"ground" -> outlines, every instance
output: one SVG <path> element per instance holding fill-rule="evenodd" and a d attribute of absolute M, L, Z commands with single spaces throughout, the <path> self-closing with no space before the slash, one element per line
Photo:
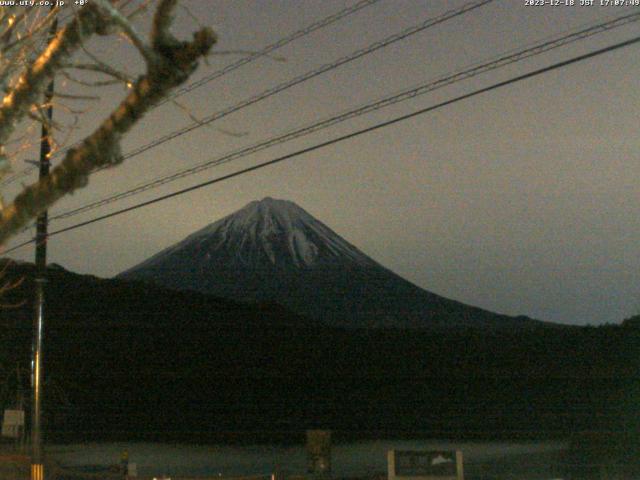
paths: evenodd
<path fill-rule="evenodd" d="M 29 466 L 30 464 L 29 457 L 23 454 L 16 454 L 13 445 L 0 445 L 0 479 L 5 480 L 23 480 L 29 478 Z"/>

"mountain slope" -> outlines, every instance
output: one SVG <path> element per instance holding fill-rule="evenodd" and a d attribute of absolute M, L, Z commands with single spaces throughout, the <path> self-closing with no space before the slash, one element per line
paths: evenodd
<path fill-rule="evenodd" d="M 268 198 L 252 202 L 240 210 L 204 228 L 120 275 L 124 279 L 146 280 L 169 288 L 198 291 L 241 301 L 277 302 L 299 314 L 337 326 L 362 327 L 378 326 L 413 328 L 441 325 L 532 326 L 540 323 L 529 319 L 503 316 L 447 299 L 419 288 L 377 263 L 294 203 Z"/>
<path fill-rule="evenodd" d="M 245 305 L 193 292 L 177 292 L 142 283 L 78 275 L 55 266 L 49 269 L 46 288 L 44 416 L 47 436 L 53 441 L 110 440 L 197 441 L 201 443 L 250 442 L 303 438 L 305 428 L 322 428 L 386 438 L 402 432 L 424 438 L 436 437 L 485 438 L 538 435 L 565 435 L 580 430 L 629 431 L 638 418 L 638 349 L 640 330 L 616 326 L 495 330 L 480 328 L 402 330 L 326 328 L 269 305 Z M 32 264 L 9 264 L 2 278 L 7 281 L 25 280 L 2 296 L 4 308 L 0 308 L 0 372 L 5 380 L 18 364 L 27 386 L 31 351 L 34 281 Z M 11 407 L 12 392 L 5 386 L 0 408 Z"/>

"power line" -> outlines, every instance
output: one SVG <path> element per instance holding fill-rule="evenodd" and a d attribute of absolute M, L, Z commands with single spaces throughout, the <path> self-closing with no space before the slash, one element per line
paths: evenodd
<path fill-rule="evenodd" d="M 291 159 L 364 134 L 375 131 L 464 100 L 555 70 L 619 49 L 635 44 L 640 42 L 640 36 L 604 48 L 544 67 L 474 91 L 422 109 L 332 139 L 276 158 L 244 169 L 179 190 L 135 205 L 51 232 L 49 236 L 57 235 L 147 206 L 214 184 Z M 12 252 L 20 247 L 14 247 L 4 253 Z M 31 240 L 20 245 L 22 246 L 35 241 Z"/>
<path fill-rule="evenodd" d="M 36 240 L 35 239 L 32 239 L 25 241 L 11 248 L 4 251 L 3 254 L 8 254 L 21 248 L 36 242 Z"/>
<path fill-rule="evenodd" d="M 496 0 L 477 0 L 468 3 L 457 9 L 450 10 L 436 17 L 430 18 L 419 24 L 392 35 L 338 59 L 333 62 L 326 64 L 266 90 L 222 110 L 212 114 L 199 121 L 165 135 L 145 145 L 139 147 L 123 155 L 123 159 L 129 159 L 169 141 L 179 137 L 247 107 L 325 73 L 376 51 L 396 42 L 400 41 L 420 32 L 490 3 Z"/>
<path fill-rule="evenodd" d="M 549 51 L 609 30 L 640 20 L 640 13 L 627 15 L 574 32 L 492 60 L 455 73 L 446 75 L 422 85 L 333 116 L 329 118 L 283 134 L 205 162 L 155 179 L 119 193 L 113 194 L 85 205 L 66 211 L 51 217 L 51 221 L 70 217 L 146 191 L 199 172 L 236 160 L 265 149 L 318 131 L 348 120 L 415 97 L 458 82 Z"/>
<path fill-rule="evenodd" d="M 238 60 L 208 75 L 201 79 L 175 91 L 152 108 L 156 108 L 182 95 L 192 91 L 235 70 L 260 58 L 267 56 L 274 51 L 296 40 L 332 24 L 345 17 L 381 1 L 382 0 L 361 0 L 353 5 L 321 19 L 289 35 L 278 40 L 274 43 L 268 45 L 260 50 Z M 5 186 L 13 183 L 19 179 L 28 175 L 36 169 L 36 167 L 28 167 L 0 182 L 0 186 Z M 77 143 L 56 152 L 55 156 L 60 155 L 77 145 Z M 68 18 L 73 15 L 68 15 L 64 20 Z"/>
<path fill-rule="evenodd" d="M 241 59 L 186 86 L 176 90 L 164 100 L 158 104 L 158 106 L 163 104 L 182 95 L 190 92 L 232 71 L 259 58 L 266 56 L 272 52 L 302 37 L 331 24 L 344 17 L 380 1 L 381 0 L 363 0 L 330 16 L 324 18 L 300 30 L 269 45 L 261 50 Z"/>
<path fill-rule="evenodd" d="M 149 143 L 130 151 L 123 155 L 123 161 L 132 158 L 158 146 L 172 140 L 261 101 L 318 76 L 394 43 L 405 39 L 422 31 L 492 2 L 496 0 L 477 0 L 468 3 L 457 9 L 449 10 L 439 16 L 430 18 L 419 24 L 392 35 L 343 57 L 331 63 L 326 64 L 266 90 L 231 106 L 210 115 L 199 121 L 165 135 Z M 0 187 L 14 182 L 25 175 L 15 175 L 0 183 Z M 94 173 L 110 167 L 106 166 L 96 169 Z"/>

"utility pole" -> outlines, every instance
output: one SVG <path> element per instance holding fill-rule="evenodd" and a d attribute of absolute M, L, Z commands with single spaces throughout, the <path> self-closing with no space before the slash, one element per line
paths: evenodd
<path fill-rule="evenodd" d="M 46 269 L 46 262 L 48 227 L 48 213 L 46 209 L 37 217 L 35 264 L 35 287 L 34 330 L 31 367 L 32 373 L 31 438 L 31 480 L 45 480 L 41 428 L 42 406 L 42 393 L 44 380 L 43 369 L 43 354 L 42 349 L 44 325 L 45 284 L 47 280 Z M 54 93 L 54 83 L 53 78 L 48 86 L 44 96 L 46 117 L 42 123 L 40 146 L 39 173 L 39 181 L 43 180 L 49 175 L 50 167 L 51 139 L 51 122 L 53 114 L 52 102 Z M 57 16 L 53 21 L 50 28 L 48 42 L 52 41 L 57 31 Z"/>

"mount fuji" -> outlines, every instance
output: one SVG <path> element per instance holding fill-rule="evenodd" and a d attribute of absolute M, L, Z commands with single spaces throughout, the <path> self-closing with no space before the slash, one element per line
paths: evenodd
<path fill-rule="evenodd" d="M 238 211 L 213 223 L 119 275 L 122 279 L 145 281 L 177 290 L 192 290 L 240 301 L 281 304 L 294 312 L 331 326 L 346 327 L 374 327 L 419 328 L 437 326 L 531 327 L 544 323 L 524 317 L 511 317 L 494 313 L 439 296 L 416 286 L 376 262 L 293 202 L 267 197 L 260 201 L 253 201 Z"/>

